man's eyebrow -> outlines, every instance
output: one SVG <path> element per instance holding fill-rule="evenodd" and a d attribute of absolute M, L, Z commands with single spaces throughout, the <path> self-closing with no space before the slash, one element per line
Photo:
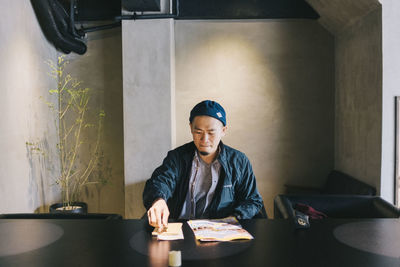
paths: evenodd
<path fill-rule="evenodd" d="M 204 130 L 199 128 L 195 126 L 194 127 L 195 130 L 206 131 L 215 131 L 217 130 L 213 128 Z"/>

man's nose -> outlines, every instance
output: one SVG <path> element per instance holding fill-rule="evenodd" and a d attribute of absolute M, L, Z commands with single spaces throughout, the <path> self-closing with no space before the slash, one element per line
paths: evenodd
<path fill-rule="evenodd" d="M 202 141 L 208 141 L 209 137 L 208 138 L 208 134 L 203 134 L 201 138 Z"/>

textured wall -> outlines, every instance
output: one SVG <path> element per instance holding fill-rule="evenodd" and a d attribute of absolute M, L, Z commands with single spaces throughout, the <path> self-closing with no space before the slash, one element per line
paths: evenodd
<path fill-rule="evenodd" d="M 335 138 L 335 168 L 354 176 L 376 187 L 379 193 L 380 185 L 381 159 L 382 92 L 382 60 L 381 9 L 377 8 L 376 10 L 363 17 L 336 35 L 335 51 L 336 77 L 336 105 Z"/>
<path fill-rule="evenodd" d="M 333 37 L 315 21 L 301 20 L 265 21 L 176 21 L 175 33 L 176 45 L 176 119 L 177 145 L 190 141 L 191 137 L 188 125 L 188 118 L 191 108 L 198 102 L 205 99 L 213 99 L 221 103 L 227 111 L 228 129 L 224 142 L 244 152 L 251 160 L 268 213 L 272 215 L 273 198 L 284 191 L 283 183 L 314 185 L 319 185 L 325 181 L 326 176 L 333 167 L 334 101 L 334 76 Z"/>
<path fill-rule="evenodd" d="M 173 133 L 172 120 L 173 108 L 173 73 L 174 69 L 173 20 L 153 20 L 123 21 L 122 29 L 123 35 L 123 57 L 124 129 L 125 175 L 125 214 L 127 218 L 140 218 L 145 212 L 142 202 L 142 194 L 145 181 L 149 178 L 154 169 L 158 166 L 171 148 Z"/>
<path fill-rule="evenodd" d="M 48 101 L 55 100 L 48 97 L 48 90 L 56 87 L 56 81 L 47 75 L 49 69 L 44 62 L 49 59 L 56 60 L 56 51 L 45 39 L 35 17 L 30 1 L 22 1 L 6 0 L 0 2 L 0 56 L 1 60 L 0 69 L 1 90 L 0 105 L 0 158 L 0 213 L 13 212 L 24 212 L 43 211 L 47 210 L 47 205 L 53 203 L 57 199 L 58 195 L 56 188 L 52 185 L 58 176 L 58 163 L 53 156 L 56 142 L 54 119 L 41 97 Z M 35 142 L 42 148 L 50 148 L 45 158 L 32 154 L 30 149 L 26 145 L 26 141 Z"/>
<path fill-rule="evenodd" d="M 99 165 L 92 174 L 98 177 L 99 175 L 107 180 L 107 184 L 103 186 L 99 184 L 94 184 L 87 186 L 82 195 L 82 200 L 88 203 L 89 212 L 115 213 L 124 215 L 125 211 L 124 184 L 123 133 L 122 82 L 122 36 L 120 27 L 112 30 L 106 30 L 90 33 L 88 35 L 88 50 L 83 56 L 72 53 L 65 57 L 70 62 L 66 66 L 66 71 L 76 78 L 82 81 L 84 86 L 91 88 L 92 95 L 89 105 L 89 121 L 96 122 L 96 117 L 100 108 L 105 111 L 104 127 L 103 127 L 100 153 L 104 156 L 99 160 Z M 85 142 L 93 148 L 96 138 L 96 132 L 87 128 L 83 131 Z M 87 151 L 82 151 L 80 162 L 87 163 L 86 156 Z M 82 148 L 89 148 L 84 143 Z"/>

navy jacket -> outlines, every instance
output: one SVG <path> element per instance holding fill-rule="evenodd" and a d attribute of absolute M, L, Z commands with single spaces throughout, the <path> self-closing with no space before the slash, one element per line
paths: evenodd
<path fill-rule="evenodd" d="M 210 218 L 221 218 L 233 215 L 243 219 L 253 218 L 259 211 L 263 205 L 262 199 L 256 187 L 256 180 L 250 163 L 245 154 L 228 146 L 220 142 L 220 146 L 221 150 L 217 159 L 221 165 L 220 178 L 213 199 L 210 204 L 209 209 Z M 161 166 L 154 171 L 150 179 L 146 182 L 143 194 L 143 203 L 147 210 L 151 207 L 152 203 L 158 198 L 162 198 L 167 201 L 170 213 L 170 218 L 177 219 L 181 212 L 189 187 L 189 182 L 192 162 L 196 148 L 193 142 L 190 142 L 173 150 L 169 151 Z"/>

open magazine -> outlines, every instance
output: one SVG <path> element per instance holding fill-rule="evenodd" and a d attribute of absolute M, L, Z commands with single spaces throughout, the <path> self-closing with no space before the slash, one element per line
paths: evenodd
<path fill-rule="evenodd" d="M 253 236 L 244 229 L 241 226 L 238 221 L 235 217 L 228 217 L 221 219 L 199 220 L 190 220 L 187 222 L 193 231 L 196 239 L 202 241 L 228 241 L 242 239 L 253 239 Z"/>

